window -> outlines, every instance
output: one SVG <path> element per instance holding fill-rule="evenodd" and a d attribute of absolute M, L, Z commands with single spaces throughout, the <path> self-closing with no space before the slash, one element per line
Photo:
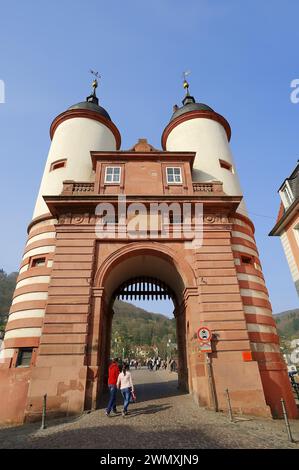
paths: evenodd
<path fill-rule="evenodd" d="M 32 356 L 33 348 L 23 348 L 19 349 L 17 358 L 16 367 L 29 367 L 31 362 Z"/>
<path fill-rule="evenodd" d="M 248 256 L 246 256 L 242 255 L 241 258 L 242 265 L 243 264 L 253 264 L 253 260 L 252 257 Z"/>
<path fill-rule="evenodd" d="M 105 176 L 105 183 L 120 183 L 121 168 L 119 167 L 106 167 Z"/>
<path fill-rule="evenodd" d="M 182 182 L 181 168 L 179 167 L 168 167 L 167 170 L 167 183 L 174 184 L 181 184 Z"/>
<path fill-rule="evenodd" d="M 299 225 L 297 222 L 297 225 L 293 227 L 294 234 L 295 238 L 296 241 L 298 246 L 299 246 Z"/>
<path fill-rule="evenodd" d="M 282 201 L 284 205 L 285 208 L 288 208 L 293 202 L 294 198 L 289 184 L 288 181 L 286 181 L 280 192 L 280 193 L 282 197 Z"/>
<path fill-rule="evenodd" d="M 35 267 L 42 267 L 46 265 L 46 257 L 34 257 L 36 258 L 32 258 L 30 264 L 30 268 Z"/>
<path fill-rule="evenodd" d="M 57 169 L 62 168 L 66 166 L 66 161 L 68 160 L 64 159 L 63 160 L 59 160 L 52 163 L 50 167 L 50 171 L 53 171 Z"/>
<path fill-rule="evenodd" d="M 221 167 L 226 169 L 232 172 L 233 172 L 232 166 L 229 162 L 219 159 L 219 162 Z"/>

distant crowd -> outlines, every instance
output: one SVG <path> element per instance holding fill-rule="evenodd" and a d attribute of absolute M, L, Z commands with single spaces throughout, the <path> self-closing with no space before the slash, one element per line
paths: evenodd
<path fill-rule="evenodd" d="M 167 369 L 171 372 L 177 372 L 177 363 L 175 359 L 171 359 L 171 358 L 167 360 L 161 359 L 162 358 L 158 356 L 156 357 L 152 357 L 142 361 L 143 360 L 133 359 L 130 360 L 125 358 L 123 362 L 129 366 L 129 368 L 141 369 L 142 366 L 146 366 L 149 370 L 153 371 L 153 370 L 157 371 L 161 369 L 162 370 L 167 370 Z"/>
<path fill-rule="evenodd" d="M 149 370 L 156 370 L 156 371 L 160 369 L 166 370 L 167 368 L 172 372 L 176 372 L 177 370 L 177 364 L 175 360 L 176 359 L 163 360 L 159 357 L 155 357 L 151 358 L 146 359 L 146 365 Z"/>

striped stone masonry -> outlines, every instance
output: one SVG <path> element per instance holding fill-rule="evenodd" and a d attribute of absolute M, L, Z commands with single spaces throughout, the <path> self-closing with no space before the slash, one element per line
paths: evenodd
<path fill-rule="evenodd" d="M 279 338 L 276 327 L 275 321 L 272 314 L 272 309 L 264 278 L 257 248 L 255 242 L 253 225 L 250 220 L 240 216 L 235 216 L 232 220 L 233 225 L 232 236 L 232 246 L 240 290 L 253 359 L 258 363 L 267 402 L 271 407 L 273 415 L 279 416 L 281 412 L 279 401 L 284 392 L 291 399 L 289 387 L 289 380 L 286 365 L 282 357 L 280 349 Z M 294 407 L 290 406 L 288 412 L 295 414 Z M 236 234 L 238 240 L 236 244 Z"/>
<path fill-rule="evenodd" d="M 58 229 L 55 254 L 53 258 L 52 276 L 49 286 L 49 293 L 44 322 L 38 364 L 54 364 L 58 362 L 61 355 L 65 355 L 65 362 L 69 357 L 70 364 L 84 364 L 85 352 L 87 342 L 88 326 L 88 318 L 90 311 L 91 280 L 93 272 L 94 254 L 94 233 L 67 232 L 64 225 L 63 229 Z"/>
<path fill-rule="evenodd" d="M 41 221 L 31 225 L 26 243 L 11 307 L 5 333 L 3 348 L 1 352 L 0 368 L 10 367 L 13 359 L 19 348 L 31 347 L 38 348 L 40 340 L 45 312 L 48 296 L 48 290 L 52 269 L 52 265 L 56 242 L 55 218 L 47 218 L 47 220 Z M 40 257 L 44 259 L 43 266 L 33 265 L 33 260 Z"/>

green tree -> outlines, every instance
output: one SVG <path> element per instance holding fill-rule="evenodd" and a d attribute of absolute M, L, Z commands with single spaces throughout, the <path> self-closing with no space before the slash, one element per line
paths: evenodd
<path fill-rule="evenodd" d="M 125 302 L 120 301 L 116 301 L 113 308 L 114 312 L 114 316 L 112 330 L 111 355 L 115 348 L 114 335 L 117 331 L 123 340 L 119 345 L 119 353 L 124 347 L 127 357 L 133 356 L 140 346 L 145 350 L 147 350 L 149 355 L 153 355 L 153 350 L 151 349 L 154 345 L 158 347 L 161 355 L 164 354 L 168 338 L 171 337 L 175 343 L 176 331 L 176 324 L 174 319 L 169 319 L 163 315 L 151 313 Z M 134 351 L 133 353 L 129 351 Z"/>
<path fill-rule="evenodd" d="M 13 293 L 15 289 L 18 273 L 14 272 L 8 275 L 6 273 L 3 269 L 0 269 L 0 338 L 3 337 L 4 332 L 9 310 L 11 305 Z"/>

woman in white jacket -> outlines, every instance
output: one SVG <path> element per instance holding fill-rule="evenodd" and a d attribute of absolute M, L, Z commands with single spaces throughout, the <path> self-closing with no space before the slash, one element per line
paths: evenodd
<path fill-rule="evenodd" d="M 120 390 L 124 399 L 124 405 L 122 413 L 123 417 L 124 416 L 128 414 L 127 412 L 128 406 L 130 402 L 131 392 L 134 391 L 134 387 L 131 374 L 128 370 L 128 365 L 124 364 L 122 368 L 122 372 L 119 375 L 117 381 L 117 388 L 120 388 Z"/>

